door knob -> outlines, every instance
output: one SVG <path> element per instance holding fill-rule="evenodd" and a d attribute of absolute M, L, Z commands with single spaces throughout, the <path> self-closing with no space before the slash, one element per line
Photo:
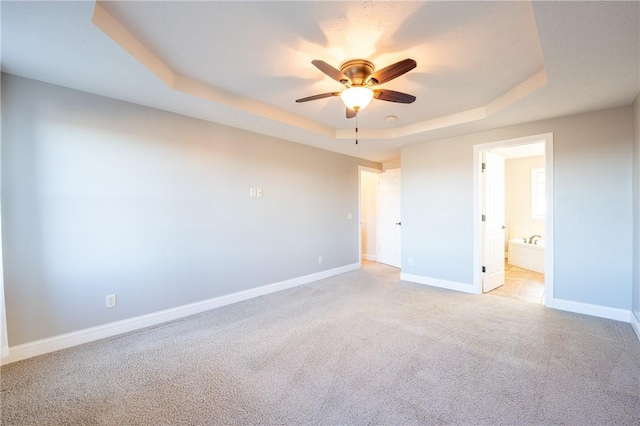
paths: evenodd
<path fill-rule="evenodd" d="M 397 225 L 401 225 L 401 222 L 396 222 L 398 223 L 394 223 Z"/>

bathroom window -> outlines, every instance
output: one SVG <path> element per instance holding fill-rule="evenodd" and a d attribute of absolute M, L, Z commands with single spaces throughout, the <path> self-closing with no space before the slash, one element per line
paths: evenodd
<path fill-rule="evenodd" d="M 545 168 L 532 168 L 531 173 L 531 215 L 532 219 L 544 219 L 546 206 L 545 199 Z"/>

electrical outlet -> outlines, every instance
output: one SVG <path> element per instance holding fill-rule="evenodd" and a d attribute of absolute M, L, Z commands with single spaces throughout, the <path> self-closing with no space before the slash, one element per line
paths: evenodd
<path fill-rule="evenodd" d="M 261 197 L 263 196 L 263 192 L 262 188 L 257 188 L 256 191 L 256 195 L 257 197 Z"/>
<path fill-rule="evenodd" d="M 318 263 L 321 264 L 323 263 L 323 256 L 319 256 L 318 259 Z"/>
<path fill-rule="evenodd" d="M 106 308 L 113 308 L 117 306 L 117 298 L 116 294 L 106 295 Z"/>

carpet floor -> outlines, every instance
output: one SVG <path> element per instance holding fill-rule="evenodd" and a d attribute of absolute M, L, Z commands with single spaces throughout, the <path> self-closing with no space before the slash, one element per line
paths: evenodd
<path fill-rule="evenodd" d="M 548 309 L 543 306 L 511 299 L 465 294 L 399 281 L 399 270 L 373 262 L 363 269 L 157 326 L 3 366 L 0 371 L 1 393 L 0 419 L 3 425 L 80 425 L 355 424 L 566 424 L 583 425 L 640 424 L 640 344 L 629 324 Z"/>

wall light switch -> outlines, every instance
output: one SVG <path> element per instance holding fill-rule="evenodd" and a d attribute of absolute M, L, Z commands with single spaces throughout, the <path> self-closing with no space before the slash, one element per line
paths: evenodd
<path fill-rule="evenodd" d="M 250 188 L 250 197 L 256 197 L 256 192 L 257 194 L 256 188 Z"/>
<path fill-rule="evenodd" d="M 111 294 L 106 296 L 106 308 L 113 308 L 117 306 L 117 297 L 115 294 Z"/>
<path fill-rule="evenodd" d="M 350 212 L 348 213 L 347 214 L 347 219 L 349 219 L 349 220 L 353 218 L 351 217 L 353 217 L 351 212 Z"/>

